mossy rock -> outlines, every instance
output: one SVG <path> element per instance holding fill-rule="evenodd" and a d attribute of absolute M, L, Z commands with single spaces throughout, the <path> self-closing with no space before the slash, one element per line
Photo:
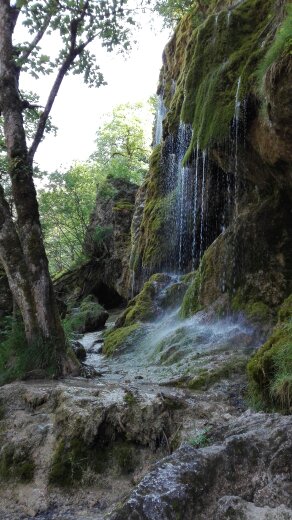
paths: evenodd
<path fill-rule="evenodd" d="M 133 323 L 140 322 L 147 322 L 156 318 L 159 311 L 159 303 L 157 299 L 161 289 L 165 288 L 171 282 L 171 278 L 169 275 L 162 273 L 158 273 L 151 276 L 149 280 L 144 285 L 142 289 L 138 295 L 130 301 L 126 309 L 122 315 L 117 321 L 117 326 L 120 327 L 132 325 Z"/>
<path fill-rule="evenodd" d="M 278 313 L 278 322 L 271 335 L 263 346 L 259 348 L 251 359 L 248 364 L 249 392 L 251 402 L 256 408 L 260 408 L 268 411 L 276 409 L 285 413 L 291 413 L 292 409 L 292 294 L 284 302 Z"/>
<path fill-rule="evenodd" d="M 117 212 L 120 211 L 124 212 L 124 211 L 128 212 L 127 211 L 133 212 L 134 208 L 134 204 L 133 204 L 126 200 L 119 200 L 113 207 L 113 211 Z"/>
<path fill-rule="evenodd" d="M 118 351 L 122 348 L 125 348 L 132 345 L 137 337 L 137 332 L 139 331 L 140 327 L 139 323 L 135 323 L 130 325 L 115 329 L 106 333 L 105 338 L 103 349 L 103 353 L 106 355 L 111 355 Z"/>
<path fill-rule="evenodd" d="M 182 302 L 180 313 L 181 318 L 187 318 L 193 315 L 197 312 L 202 309 L 202 307 L 199 301 L 199 297 L 201 286 L 202 280 L 202 276 L 200 268 L 192 275 L 192 281 L 187 289 Z"/>
<path fill-rule="evenodd" d="M 77 308 L 73 308 L 73 303 L 68 315 L 63 321 L 64 328 L 67 335 L 74 333 L 81 333 L 92 332 L 101 328 L 104 327 L 109 315 L 107 311 L 100 305 L 95 297 L 90 295 L 84 298 Z"/>
<path fill-rule="evenodd" d="M 110 469 L 116 473 L 127 475 L 133 472 L 139 461 L 137 450 L 131 442 L 124 440 L 108 443 L 108 441 L 94 442 L 89 445 L 81 438 L 73 437 L 75 438 L 63 439 L 59 441 L 56 447 L 51 466 L 49 476 L 49 483 L 54 486 L 65 488 L 80 486 L 88 484 L 88 475 L 93 483 L 98 476 L 106 472 Z"/>
<path fill-rule="evenodd" d="M 166 97 L 165 101 L 169 109 L 167 117 L 167 125 L 170 132 L 177 128 L 180 120 L 193 125 L 193 138 L 189 150 L 190 154 L 198 141 L 202 150 L 213 142 L 220 142 L 229 136 L 230 124 L 234 116 L 234 106 L 237 89 L 239 99 L 243 99 L 248 92 L 252 92 L 257 84 L 257 68 L 265 56 L 273 37 L 273 22 L 277 14 L 275 4 L 272 0 L 247 0 L 234 7 L 228 23 L 227 10 L 222 10 L 219 14 L 209 9 L 211 14 L 200 23 L 195 4 L 178 25 L 176 32 L 165 50 L 165 59 L 166 65 L 162 75 Z M 173 96 L 166 94 L 171 92 L 173 78 L 176 82 L 176 89 Z"/>
<path fill-rule="evenodd" d="M 233 376 L 237 374 L 244 374 L 246 367 L 248 361 L 246 357 L 235 357 L 235 358 L 222 364 L 215 368 L 208 370 L 202 369 L 188 384 L 188 388 L 195 390 L 205 390 L 216 383 L 224 379 L 229 379 Z"/>
<path fill-rule="evenodd" d="M 188 287 L 189 286 L 185 283 L 181 282 L 177 282 L 166 289 L 165 293 L 159 302 L 161 307 L 166 309 L 167 308 L 173 308 L 178 307 L 181 303 Z"/>
<path fill-rule="evenodd" d="M 7 444 L 2 447 L 0 455 L 0 478 L 5 481 L 10 480 L 24 482 L 29 482 L 34 478 L 35 465 L 30 452 L 27 448 L 20 446 L 16 446 L 12 444 Z"/>

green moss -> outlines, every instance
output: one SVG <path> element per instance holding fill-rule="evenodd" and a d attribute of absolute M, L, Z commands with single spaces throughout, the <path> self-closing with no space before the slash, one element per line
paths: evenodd
<path fill-rule="evenodd" d="M 61 487 L 69 487 L 81 482 L 85 472 L 89 469 L 97 473 L 103 472 L 107 468 L 108 452 L 104 447 L 96 446 L 92 445 L 88 446 L 82 438 L 75 437 L 71 439 L 62 439 L 58 444 L 55 451 L 52 462 L 49 475 L 49 483 Z"/>
<path fill-rule="evenodd" d="M 286 15 L 281 25 L 277 30 L 275 37 L 272 44 L 268 50 L 259 64 L 257 73 L 260 86 L 261 87 L 264 77 L 266 73 L 273 63 L 280 59 L 282 56 L 292 54 L 292 5 L 286 4 L 285 9 Z"/>
<path fill-rule="evenodd" d="M 215 14 L 211 14 L 199 26 L 195 6 L 179 24 L 174 38 L 166 49 L 166 58 L 167 64 L 171 59 L 180 60 L 180 73 L 170 68 L 170 76 L 175 72 L 179 76 L 174 78 L 177 82 L 175 95 L 169 102 L 170 109 L 167 117 L 169 129 L 173 131 L 177 127 L 180 120 L 193 125 L 193 137 L 189 152 L 190 154 L 198 140 L 202 150 L 215 141 L 221 141 L 229 135 L 230 124 L 234 116 L 235 100 L 239 76 L 241 80 L 239 98 L 242 99 L 246 93 L 252 91 L 255 83 L 256 68 L 266 51 L 272 32 L 273 19 L 276 15 L 275 3 L 271 0 L 247 0 L 232 10 L 229 26 L 227 20 L 227 11 L 221 11 L 217 19 L 217 24 L 215 30 Z M 166 70 L 166 84 L 172 80 Z M 181 42 L 184 42 L 185 53 L 181 53 Z M 174 47 L 176 53 L 173 58 Z"/>
<path fill-rule="evenodd" d="M 151 276 L 148 282 L 146 282 L 138 295 L 130 301 L 125 311 L 120 319 L 120 326 L 127 326 L 137 322 L 146 322 L 154 319 L 157 315 L 157 307 L 155 303 L 155 298 L 160 288 L 168 284 L 170 280 L 169 275 L 158 273 Z"/>
<path fill-rule="evenodd" d="M 271 311 L 270 307 L 261 301 L 257 301 L 251 300 L 247 302 L 245 301 L 241 290 L 238 290 L 236 295 L 232 299 L 231 303 L 231 307 L 234 312 L 243 312 L 249 319 L 253 320 L 257 320 L 263 322 L 267 322 L 271 317 Z"/>
<path fill-rule="evenodd" d="M 107 355 L 111 355 L 122 347 L 126 346 L 134 340 L 135 334 L 139 328 L 139 324 L 135 323 L 134 324 L 113 330 L 106 334 L 104 343 L 103 352 Z"/>
<path fill-rule="evenodd" d="M 223 379 L 230 378 L 235 374 L 239 374 L 244 373 L 247 363 L 247 359 L 235 357 L 233 360 L 227 362 L 221 366 L 211 370 L 203 370 L 188 383 L 188 388 L 195 390 L 207 389 L 214 384 Z"/>
<path fill-rule="evenodd" d="M 114 205 L 113 210 L 114 211 L 133 211 L 134 207 L 134 204 L 131 203 L 126 200 L 120 200 Z"/>
<path fill-rule="evenodd" d="M 292 411 L 292 303 L 291 295 L 283 304 L 279 311 L 278 316 L 279 320 L 270 337 L 267 341 L 254 355 L 251 359 L 248 365 L 249 393 L 252 404 L 256 407 L 266 410 L 271 410 L 276 409 L 286 413 Z"/>
<path fill-rule="evenodd" d="M 65 333 L 69 338 L 75 333 L 82 333 L 86 330 L 90 323 L 98 322 L 99 318 L 103 316 L 105 312 L 103 307 L 98 303 L 95 297 L 90 295 L 83 299 L 78 309 L 73 307 L 63 321 L 63 325 Z M 102 323 L 105 320 L 101 320 Z"/>
<path fill-rule="evenodd" d="M 86 480 L 88 472 L 94 475 L 98 475 L 105 472 L 110 468 L 118 473 L 127 474 L 131 473 L 135 468 L 138 462 L 137 452 L 131 442 L 124 440 L 109 443 L 103 439 L 101 443 L 95 442 L 89 445 L 81 438 L 73 437 L 73 438 L 60 440 L 56 448 L 51 465 L 49 476 L 49 484 L 56 486 L 66 488 L 87 484 Z"/>
<path fill-rule="evenodd" d="M 18 446 L 12 445 L 5 445 L 2 449 L 0 455 L 0 478 L 5 481 L 10 480 L 25 482 L 29 482 L 33 479 L 34 475 L 35 465 L 30 453 L 27 449 Z"/>
<path fill-rule="evenodd" d="M 112 452 L 113 460 L 117 465 L 121 474 L 127 475 L 133 472 L 137 466 L 139 462 L 136 451 L 133 446 L 131 442 L 119 442 L 114 444 Z"/>
<path fill-rule="evenodd" d="M 186 318 L 191 316 L 203 308 L 200 304 L 199 299 L 200 290 L 202 282 L 202 275 L 200 267 L 193 276 L 193 280 L 186 292 L 181 306 L 180 313 L 181 318 Z"/>

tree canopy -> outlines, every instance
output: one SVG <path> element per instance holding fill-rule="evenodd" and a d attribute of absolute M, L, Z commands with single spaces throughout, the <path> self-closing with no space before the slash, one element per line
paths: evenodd
<path fill-rule="evenodd" d="M 5 270 L 14 300 L 22 316 L 28 348 L 35 348 L 35 354 L 28 357 L 37 367 L 49 368 L 53 374 L 61 374 L 75 370 L 78 364 L 67 351 L 67 344 L 61 324 L 48 267 L 48 261 L 44 246 L 38 206 L 33 178 L 33 162 L 36 151 L 43 137 L 49 121 L 51 110 L 64 78 L 69 72 L 82 75 L 85 82 L 90 86 L 99 86 L 104 80 L 90 45 L 96 40 L 109 51 L 117 46 L 124 50 L 130 47 L 130 30 L 135 22 L 128 7 L 127 0 L 76 0 L 41 0 L 37 1 L 21 0 L 0 0 L 0 114 L 3 118 L 3 132 L 2 147 L 6 155 L 1 165 L 5 176 L 5 166 L 10 179 L 12 199 L 15 210 L 15 219 L 11 214 L 11 208 L 5 197 L 4 188 L 0 185 L 0 258 Z M 19 80 L 23 70 L 35 77 L 52 73 L 55 78 L 44 107 L 36 112 L 37 105 L 19 91 Z M 59 43 L 59 50 L 54 57 L 43 54 L 42 41 L 47 37 Z M 33 114 L 35 128 L 32 136 L 24 123 L 24 113 Z M 24 41 L 17 40 L 19 33 L 15 29 L 21 23 L 29 33 Z M 40 357 L 40 352 L 45 352 L 46 356 Z"/>
<path fill-rule="evenodd" d="M 42 186 L 39 190 L 39 200 L 41 220 L 46 250 L 50 265 L 51 272 L 55 273 L 71 267 L 84 259 L 83 246 L 90 215 L 94 206 L 97 188 L 101 194 L 106 190 L 107 176 L 125 179 L 140 184 L 144 174 L 147 169 L 150 152 L 150 142 L 146 132 L 152 113 L 150 105 L 145 106 L 141 103 L 131 104 L 119 105 L 113 109 L 112 113 L 106 115 L 105 119 L 98 129 L 96 141 L 96 149 L 87 162 L 73 165 L 67 172 L 56 172 L 45 175 L 42 181 Z"/>

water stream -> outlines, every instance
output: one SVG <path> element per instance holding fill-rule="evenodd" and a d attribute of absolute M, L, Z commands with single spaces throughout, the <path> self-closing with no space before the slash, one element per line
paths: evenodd
<path fill-rule="evenodd" d="M 86 364 L 93 366 L 99 375 L 105 380 L 113 382 L 134 382 L 138 380 L 148 384 L 166 384 L 170 382 L 192 378 L 207 370 L 212 372 L 233 359 L 249 355 L 251 347 L 254 347 L 254 330 L 244 322 L 242 318 L 226 317 L 221 319 L 215 318 L 210 319 L 203 313 L 199 313 L 188 319 L 180 319 L 178 308 L 158 314 L 157 320 L 150 323 L 141 324 L 141 328 L 133 336 L 130 342 L 110 359 L 102 354 L 103 335 L 104 331 L 85 334 L 81 340 L 87 352 Z M 119 312 L 116 310 L 111 314 L 106 329 L 112 328 Z"/>

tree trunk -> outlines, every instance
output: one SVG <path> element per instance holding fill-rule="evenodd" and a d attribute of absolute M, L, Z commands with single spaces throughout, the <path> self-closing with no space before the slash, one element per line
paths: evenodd
<path fill-rule="evenodd" d="M 59 374 L 69 371 L 73 368 L 66 355 L 66 342 L 57 307 L 48 268 L 48 263 L 43 243 L 35 186 L 34 187 L 32 165 L 28 156 L 22 113 L 22 103 L 18 89 L 18 76 L 19 72 L 14 62 L 12 41 L 13 25 L 13 14 L 9 0 L 0 0 L 0 106 L 4 121 L 4 131 L 13 195 L 17 216 L 17 231 L 12 219 L 8 220 L 6 203 L 2 191 L 0 198 L 0 227 L 0 256 L 4 266 L 12 293 L 16 300 L 22 315 L 28 342 L 42 342 L 55 350 Z"/>

